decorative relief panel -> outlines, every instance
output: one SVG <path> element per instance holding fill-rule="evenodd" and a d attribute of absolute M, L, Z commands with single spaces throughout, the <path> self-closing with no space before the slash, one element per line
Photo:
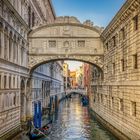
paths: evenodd
<path fill-rule="evenodd" d="M 64 26 L 63 29 L 63 35 L 70 36 L 71 36 L 71 30 L 70 26 Z"/>

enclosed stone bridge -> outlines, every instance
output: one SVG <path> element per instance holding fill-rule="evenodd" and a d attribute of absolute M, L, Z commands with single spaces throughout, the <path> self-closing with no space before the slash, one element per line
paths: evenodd
<path fill-rule="evenodd" d="M 74 94 L 78 94 L 86 96 L 87 95 L 87 91 L 84 89 L 69 89 L 71 90 L 66 90 L 66 95 L 70 95 L 74 93 Z"/>
<path fill-rule="evenodd" d="M 103 64 L 103 44 L 101 40 L 100 35 L 103 29 L 92 25 L 92 22 L 88 21 L 82 24 L 74 17 L 58 17 L 55 22 L 56 23 L 50 24 L 49 24 L 34 28 L 30 33 L 29 36 L 29 67 L 31 71 L 33 70 L 40 65 L 46 63 L 50 61 L 61 60 L 76 60 L 85 62 L 90 63 L 99 67 L 102 68 Z"/>

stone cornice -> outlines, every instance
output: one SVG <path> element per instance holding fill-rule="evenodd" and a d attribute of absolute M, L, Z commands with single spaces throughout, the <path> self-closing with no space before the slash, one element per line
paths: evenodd
<path fill-rule="evenodd" d="M 78 56 L 90 56 L 88 57 L 93 56 L 102 56 L 102 57 L 105 55 L 101 54 L 96 54 L 98 53 L 94 54 L 90 54 L 86 53 L 88 54 L 74 53 L 69 53 L 66 55 L 71 56 L 75 55 Z M 43 54 L 39 53 L 40 54 L 33 53 L 29 53 L 30 56 L 58 56 L 57 51 L 56 54 L 52 53 L 46 53 L 48 54 L 44 53 L 45 54 L 41 53 Z M 58 55 L 62 56 L 61 55 L 63 56 L 67 54 L 66 53 L 62 53 Z"/>
<path fill-rule="evenodd" d="M 97 28 L 93 26 L 93 27 L 88 26 L 80 23 L 81 24 L 75 23 L 54 23 L 52 24 L 46 24 L 38 27 L 34 27 L 29 33 L 29 38 L 32 37 L 32 34 L 40 30 L 40 29 L 52 27 L 57 26 L 76 26 L 81 27 L 92 30 L 96 32 L 100 35 L 101 33 L 101 31 L 97 29 Z"/>
<path fill-rule="evenodd" d="M 87 36 L 84 37 L 80 36 L 82 37 L 78 36 L 80 37 L 76 36 L 59 36 L 61 37 L 56 36 L 44 37 L 46 36 L 42 37 L 29 37 L 29 39 L 82 39 L 80 38 L 85 39 L 100 39 L 100 37 L 85 37 Z"/>
<path fill-rule="evenodd" d="M 129 17 L 132 12 L 135 11 L 140 4 L 140 1 L 138 0 L 127 0 L 125 3 L 118 12 L 109 24 L 105 29 L 101 35 L 103 39 L 108 37 L 113 31 L 115 31 L 116 28 Z"/>
<path fill-rule="evenodd" d="M 133 86 L 134 87 L 139 86 L 140 88 L 140 82 L 139 81 L 135 81 L 127 80 L 128 81 L 124 81 L 110 82 L 107 81 L 101 82 L 100 81 L 100 85 L 107 86 L 125 86 L 132 87 Z M 92 86 L 95 85 L 99 85 L 99 83 L 96 82 L 91 84 Z"/>

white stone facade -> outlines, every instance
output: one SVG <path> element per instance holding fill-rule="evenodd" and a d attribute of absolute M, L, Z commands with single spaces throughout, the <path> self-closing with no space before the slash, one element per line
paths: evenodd
<path fill-rule="evenodd" d="M 61 93 L 65 92 L 64 91 L 63 78 L 63 69 L 62 67 L 63 63 L 59 61 L 60 62 L 56 61 L 58 62 L 53 62 L 45 64 L 42 65 L 35 69 L 32 75 L 31 82 L 32 80 L 32 103 L 36 102 L 41 101 L 42 105 L 43 108 L 48 107 L 48 104 L 50 103 L 50 99 L 51 95 L 52 97 L 56 95 L 58 96 L 58 101 L 61 97 Z"/>
<path fill-rule="evenodd" d="M 0 131 L 0 139 L 6 139 L 6 134 L 11 133 L 11 134 L 15 132 L 19 129 L 22 120 L 25 121 L 27 117 L 31 110 L 28 106 L 29 106 L 31 102 L 27 100 L 28 95 L 29 87 L 27 86 L 29 82 L 28 80 L 29 76 L 28 61 L 28 40 L 27 35 L 31 28 L 35 26 L 38 26 L 47 22 L 50 23 L 55 19 L 55 14 L 51 6 L 52 6 L 50 0 L 40 0 L 40 3 L 46 3 L 47 7 L 46 13 L 43 11 L 46 7 L 38 7 L 38 1 L 34 0 L 1 0 L 0 3 L 0 124 L 1 122 Z M 47 15 L 43 15 L 42 17 L 42 13 Z M 11 132 L 12 129 L 14 132 Z"/>

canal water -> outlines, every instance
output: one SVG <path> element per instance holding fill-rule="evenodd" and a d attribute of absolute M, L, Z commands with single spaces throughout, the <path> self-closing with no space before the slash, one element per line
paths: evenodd
<path fill-rule="evenodd" d="M 52 131 L 49 135 L 48 138 L 43 138 L 39 140 L 117 140 L 117 138 L 116 138 L 101 125 L 92 117 L 90 115 L 87 107 L 83 107 L 81 103 L 80 99 L 78 96 L 74 96 L 70 99 L 68 99 L 61 102 L 57 113 L 53 116 L 53 122 Z"/>

